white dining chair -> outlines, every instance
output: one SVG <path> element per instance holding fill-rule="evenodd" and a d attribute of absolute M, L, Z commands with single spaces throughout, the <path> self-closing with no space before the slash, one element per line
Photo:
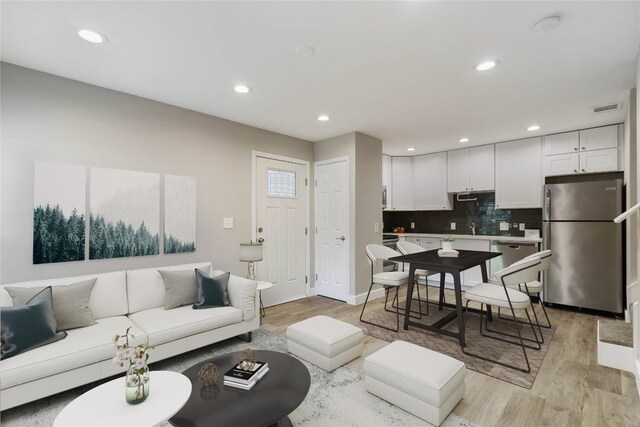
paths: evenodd
<path fill-rule="evenodd" d="M 529 282 L 535 280 L 538 274 L 541 261 L 537 259 L 532 259 L 521 261 L 501 270 L 496 273 L 495 277 L 501 286 L 489 283 L 480 283 L 465 291 L 465 329 L 468 312 L 468 306 L 470 302 L 480 303 L 480 332 L 482 336 L 508 343 L 521 346 L 526 364 L 527 369 L 469 351 L 463 347 L 463 353 L 527 373 L 531 370 L 526 348 L 531 348 L 537 350 L 541 349 L 542 340 L 538 338 L 537 333 L 528 310 L 531 306 L 531 301 L 528 294 L 512 288 L 512 285 Z M 484 305 L 509 309 L 513 317 L 507 320 L 513 321 L 517 334 L 511 334 L 489 329 L 487 320 L 485 323 L 485 330 L 494 334 L 483 333 Z M 535 339 L 526 338 L 522 336 L 521 327 L 521 322 L 516 315 L 516 310 L 524 310 Z M 515 342 L 495 335 L 506 336 L 518 339 Z M 525 344 L 525 341 L 535 342 L 535 346 Z"/>
<path fill-rule="evenodd" d="M 423 269 L 416 269 L 414 273 L 414 283 L 418 292 L 418 296 L 417 300 L 420 305 L 424 302 L 427 304 L 427 310 L 426 314 L 428 315 L 429 311 L 428 281 L 428 276 L 433 275 L 430 271 Z M 404 255 L 413 254 L 415 253 L 426 252 L 426 249 L 414 243 L 404 240 L 400 240 L 395 244 L 398 251 Z M 419 278 L 424 276 L 425 282 L 425 295 L 426 301 L 421 300 L 419 290 L 419 284 L 420 286 Z M 404 262 L 403 264 L 403 270 L 405 270 Z M 411 311 L 414 313 L 416 311 Z"/>

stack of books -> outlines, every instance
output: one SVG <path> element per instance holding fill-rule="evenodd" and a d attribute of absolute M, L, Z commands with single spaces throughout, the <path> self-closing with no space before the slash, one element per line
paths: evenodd
<path fill-rule="evenodd" d="M 441 257 L 458 257 L 459 253 L 457 250 L 449 250 L 439 249 L 438 251 L 438 255 Z"/>
<path fill-rule="evenodd" d="M 242 362 L 229 370 L 224 376 L 224 385 L 226 386 L 233 387 L 245 390 L 251 390 L 256 383 L 269 371 L 268 363 L 259 361 L 252 363 Z"/>

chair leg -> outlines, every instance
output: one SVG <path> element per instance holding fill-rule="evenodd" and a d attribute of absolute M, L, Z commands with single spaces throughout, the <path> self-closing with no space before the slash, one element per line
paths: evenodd
<path fill-rule="evenodd" d="M 544 337 L 542 336 L 542 332 L 540 328 L 544 328 L 549 329 L 551 328 L 551 324 L 545 307 L 542 299 L 539 292 L 537 295 L 539 302 L 541 306 L 547 322 L 547 325 L 542 325 L 539 320 L 534 306 L 532 305 L 532 309 L 536 322 L 534 325 L 538 327 L 541 337 L 541 342 L 544 343 Z M 500 307 L 498 307 L 498 317 L 502 320 L 513 320 L 506 316 L 502 316 L 500 311 Z"/>
<path fill-rule="evenodd" d="M 523 341 L 534 343 L 534 345 L 530 345 L 524 344 L 525 347 L 535 350 L 540 350 L 542 342 L 538 338 L 538 336 L 535 330 L 535 326 L 531 321 L 531 319 L 527 309 L 524 309 L 526 315 L 530 322 L 528 322 L 532 329 L 534 337 L 534 339 L 530 338 L 522 337 L 519 327 L 517 335 L 504 332 L 500 332 L 489 328 L 489 323 L 485 320 L 485 330 L 490 333 L 519 339 Z M 484 333 L 484 335 L 481 330 L 481 335 L 490 338 L 513 344 L 518 346 L 518 343 L 511 340 L 501 338 Z M 516 321 L 517 325 L 520 325 L 520 323 L 524 323 L 516 317 L 515 318 L 511 317 L 503 317 L 503 320 Z M 512 311 L 515 315 L 515 309 L 512 309 Z"/>
<path fill-rule="evenodd" d="M 396 312 L 397 318 L 397 325 L 395 330 L 386 326 L 378 324 L 368 321 L 364 320 L 363 317 L 368 300 L 374 283 L 372 282 L 368 291 L 361 313 L 360 317 L 360 321 L 367 324 L 385 329 L 394 332 L 399 332 L 399 311 Z M 385 311 L 388 298 L 388 294 L 389 288 L 386 288 L 385 291 L 386 294 L 385 299 Z M 397 293 L 398 288 L 396 288 Z"/>
<path fill-rule="evenodd" d="M 544 328 L 550 329 L 552 326 L 543 301 L 542 297 L 538 293 L 539 303 L 541 306 L 547 322 L 547 325 L 539 325 Z"/>
<path fill-rule="evenodd" d="M 412 298 L 413 301 L 418 301 L 419 309 L 418 311 L 412 310 L 411 309 L 410 313 L 410 317 L 416 319 L 422 319 L 422 315 L 420 295 L 418 285 L 416 284 L 418 294 L 418 299 Z M 398 293 L 397 291 L 392 302 L 392 309 L 399 309 L 403 314 L 406 310 L 402 307 L 399 307 L 398 300 Z M 389 310 L 385 302 L 385 310 L 388 312 L 393 312 L 396 310 Z M 411 315 L 412 314 L 417 314 L 418 316 Z M 416 283 L 416 281 L 413 282 Z"/>
<path fill-rule="evenodd" d="M 462 347 L 462 352 L 473 357 L 474 357 L 520 371 L 527 373 L 531 371 L 530 365 L 526 351 L 525 345 L 520 333 L 521 328 L 515 314 L 513 307 L 511 307 L 513 314 L 513 322 L 514 320 L 520 341 L 520 345 L 522 349 L 527 368 L 525 369 L 517 366 L 502 362 L 498 360 L 489 358 L 488 357 L 471 352 Z M 494 339 L 518 345 L 510 341 L 503 340 L 503 339 L 482 334 L 482 325 L 484 308 L 484 304 L 481 304 L 480 315 L 480 330 L 482 335 Z M 467 312 L 469 300 L 466 302 L 465 313 Z"/>

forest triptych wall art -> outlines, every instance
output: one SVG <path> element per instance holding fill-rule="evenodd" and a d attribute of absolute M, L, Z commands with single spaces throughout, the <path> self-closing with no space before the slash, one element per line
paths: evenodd
<path fill-rule="evenodd" d="M 87 194 L 87 168 L 83 166 L 36 162 L 34 180 L 33 264 L 84 260 L 86 243 L 85 232 L 87 218 L 85 214 L 88 206 L 88 258 L 92 260 L 111 258 L 156 255 L 160 253 L 160 204 L 161 174 L 95 167 L 89 169 L 89 186 Z M 196 245 L 196 177 L 166 175 L 164 181 L 165 198 L 164 205 L 164 253 L 194 252 Z"/>

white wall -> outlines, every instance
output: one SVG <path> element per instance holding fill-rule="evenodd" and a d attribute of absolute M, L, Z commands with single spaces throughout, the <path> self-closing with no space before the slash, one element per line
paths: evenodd
<path fill-rule="evenodd" d="M 238 261 L 238 245 L 251 237 L 251 151 L 255 150 L 313 161 L 313 143 L 126 94 L 3 63 L 1 67 L 1 180 L 0 283 L 11 283 L 17 281 L 184 263 L 202 260 L 212 260 L 215 266 L 242 275 L 246 275 L 246 264 Z M 37 265 L 32 264 L 33 169 L 35 161 L 44 161 L 192 176 L 197 177 L 197 252 L 188 254 L 177 254 Z M 223 217 L 234 217 L 234 230 L 222 230 Z"/>

